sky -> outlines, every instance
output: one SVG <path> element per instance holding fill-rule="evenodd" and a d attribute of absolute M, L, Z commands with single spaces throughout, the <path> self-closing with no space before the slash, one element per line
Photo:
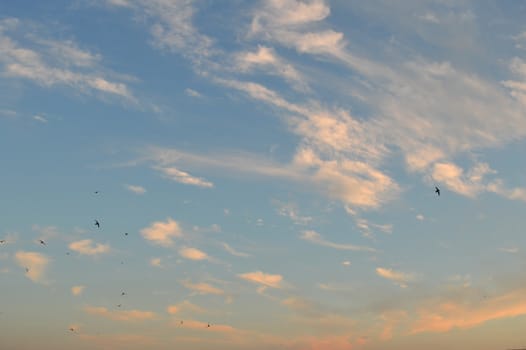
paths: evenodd
<path fill-rule="evenodd" d="M 304 0 L 226 1 L 196 0 L 90 0 L 33 2 L 0 1 L 0 346 L 4 350 L 38 349 L 238 349 L 333 350 L 500 349 L 526 347 L 526 237 L 524 233 L 526 202 L 526 1 L 457 0 L 353 1 Z"/>

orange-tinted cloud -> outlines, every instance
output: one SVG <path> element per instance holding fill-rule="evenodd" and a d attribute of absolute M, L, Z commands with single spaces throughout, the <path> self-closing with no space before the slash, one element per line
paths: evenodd
<path fill-rule="evenodd" d="M 156 314 L 150 311 L 132 310 L 122 310 L 124 311 L 116 310 L 108 310 L 107 308 L 103 307 L 86 306 L 84 309 L 85 312 L 91 315 L 96 315 L 113 320 L 118 321 L 138 321 L 151 320 L 156 318 Z"/>

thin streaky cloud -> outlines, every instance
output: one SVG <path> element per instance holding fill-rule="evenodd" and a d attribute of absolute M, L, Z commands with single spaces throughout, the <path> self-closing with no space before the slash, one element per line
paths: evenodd
<path fill-rule="evenodd" d="M 251 255 L 247 253 L 241 252 L 233 248 L 228 244 L 224 242 L 220 244 L 228 253 L 234 256 L 241 257 L 250 257 Z"/>
<path fill-rule="evenodd" d="M 361 251 L 372 252 L 376 252 L 376 249 L 370 247 L 347 244 L 336 243 L 325 240 L 320 234 L 315 231 L 311 230 L 306 230 L 301 234 L 300 238 L 309 242 L 315 244 L 332 248 L 340 250 Z"/>
<path fill-rule="evenodd" d="M 207 295 L 205 294 L 219 295 L 223 295 L 225 292 L 221 289 L 204 282 L 197 283 L 193 283 L 189 280 L 185 280 L 180 283 L 186 288 L 193 291 L 198 294 Z"/>

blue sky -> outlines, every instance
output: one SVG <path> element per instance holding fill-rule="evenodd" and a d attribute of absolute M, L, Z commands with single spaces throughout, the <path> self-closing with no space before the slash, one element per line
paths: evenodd
<path fill-rule="evenodd" d="M 70 2 L 5 2 L 0 4 L 0 145 L 2 151 L 0 253 L 0 328 L 6 349 L 42 348 L 47 349 L 170 349 L 176 347 L 203 349 L 371 349 L 464 348 L 497 349 L 523 346 L 526 308 L 524 217 L 526 198 L 526 47 L 525 4 L 513 1 L 362 1 L 284 0 L 219 2 L 183 0 L 90 0 Z"/>

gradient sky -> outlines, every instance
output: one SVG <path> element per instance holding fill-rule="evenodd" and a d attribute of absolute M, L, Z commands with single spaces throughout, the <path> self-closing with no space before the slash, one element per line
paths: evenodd
<path fill-rule="evenodd" d="M 526 345 L 526 220 L 526 1 L 376 0 L 372 1 L 278 0 L 257 1 L 165 0 L 0 1 L 0 240 L 0 347 L 4 350 L 36 349 L 328 349 L 481 349 L 504 349 Z"/>

